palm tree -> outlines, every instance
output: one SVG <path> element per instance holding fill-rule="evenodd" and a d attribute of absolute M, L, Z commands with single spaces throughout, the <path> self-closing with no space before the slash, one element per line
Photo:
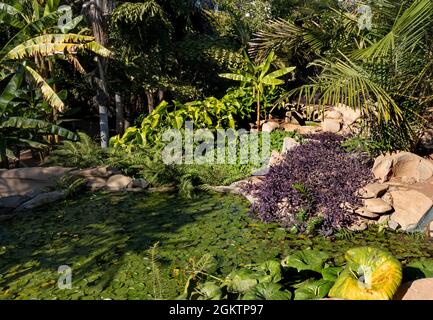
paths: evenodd
<path fill-rule="evenodd" d="M 254 52 L 260 54 L 272 50 L 284 49 L 292 53 L 301 47 L 312 57 L 310 65 L 317 72 L 312 81 L 289 93 L 288 97 L 293 95 L 306 96 L 310 102 L 316 94 L 320 94 L 320 104 L 333 104 L 342 103 L 359 110 L 377 123 L 378 127 L 388 130 L 387 136 L 390 140 L 400 136 L 399 148 L 411 148 L 408 142 L 414 139 L 414 134 L 408 119 L 419 119 L 416 110 L 405 105 L 417 106 L 420 110 L 433 100 L 433 88 L 429 85 L 433 70 L 430 56 L 432 51 L 431 30 L 433 19 L 433 3 L 429 0 L 415 0 L 403 5 L 385 2 L 385 6 L 376 12 L 373 20 L 377 21 L 379 26 L 370 31 L 357 29 L 357 17 L 355 13 L 346 12 L 336 9 L 327 11 L 322 20 L 318 17 L 311 22 L 298 25 L 290 21 L 277 20 L 271 23 L 269 29 L 258 34 L 252 45 Z M 328 34 L 333 34 L 333 19 L 337 30 L 342 28 L 339 32 L 344 37 L 328 38 Z M 375 127 L 370 123 L 369 131 Z"/>
<path fill-rule="evenodd" d="M 254 63 L 244 51 L 244 55 L 247 62 L 247 70 L 240 70 L 236 73 L 228 73 L 220 74 L 220 77 L 226 78 L 232 80 L 241 82 L 243 86 L 247 86 L 251 87 L 257 103 L 257 128 L 259 132 L 261 128 L 260 123 L 261 101 L 261 97 L 264 93 L 265 87 L 269 86 L 273 87 L 284 84 L 284 80 L 278 78 L 293 71 L 296 67 L 285 67 L 269 73 L 270 68 L 272 63 L 275 59 L 275 55 L 273 51 L 259 64 Z"/>

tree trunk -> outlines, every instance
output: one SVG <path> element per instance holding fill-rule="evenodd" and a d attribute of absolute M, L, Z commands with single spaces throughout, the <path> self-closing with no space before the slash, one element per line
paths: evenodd
<path fill-rule="evenodd" d="M 160 89 L 158 91 L 158 103 L 161 103 L 164 99 L 164 90 Z"/>
<path fill-rule="evenodd" d="M 124 110 L 120 93 L 115 93 L 116 114 L 116 130 L 117 134 L 123 134 L 124 130 Z"/>
<path fill-rule="evenodd" d="M 155 104 L 154 96 L 152 91 L 146 91 L 147 100 L 148 104 L 148 110 L 149 114 L 154 110 Z"/>
<path fill-rule="evenodd" d="M 107 59 L 97 56 L 98 72 L 98 78 L 96 79 L 97 87 L 96 103 L 99 109 L 100 125 L 101 147 L 106 149 L 108 146 L 109 133 L 108 118 L 108 109 L 109 97 L 105 75 L 107 71 L 108 64 L 107 63 Z M 112 0 L 95 0 L 87 4 L 87 15 L 91 23 L 92 31 L 96 41 L 102 45 L 107 47 L 108 40 L 107 16 L 112 12 Z"/>

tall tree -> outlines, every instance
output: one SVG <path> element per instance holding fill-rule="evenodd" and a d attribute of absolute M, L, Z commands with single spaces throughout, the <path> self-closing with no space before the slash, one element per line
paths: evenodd
<path fill-rule="evenodd" d="M 108 43 L 108 27 L 107 20 L 113 9 L 113 2 L 110 0 L 93 0 L 84 4 L 83 7 L 85 13 L 90 23 L 96 41 L 103 46 L 106 47 Z M 108 146 L 109 135 L 108 114 L 108 109 L 109 97 L 106 79 L 105 76 L 106 75 L 108 66 L 107 59 L 102 57 L 97 57 L 98 75 L 96 79 L 97 90 L 96 101 L 99 110 L 101 147 L 106 149 Z"/>

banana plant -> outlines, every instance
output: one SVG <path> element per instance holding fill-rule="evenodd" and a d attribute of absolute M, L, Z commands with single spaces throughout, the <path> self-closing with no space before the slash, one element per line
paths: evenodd
<path fill-rule="evenodd" d="M 281 68 L 270 73 L 271 64 L 275 61 L 275 53 L 272 51 L 259 65 L 253 62 L 244 50 L 244 56 L 246 61 L 247 69 L 245 70 L 239 70 L 235 73 L 226 73 L 220 74 L 220 77 L 236 81 L 241 82 L 243 87 L 251 87 L 257 103 L 257 127 L 260 132 L 261 127 L 260 124 L 261 98 L 264 95 L 265 87 L 270 87 L 274 88 L 285 83 L 285 81 L 279 78 L 295 70 L 295 67 L 289 67 Z"/>
<path fill-rule="evenodd" d="M 0 167 L 9 168 L 9 163 L 8 159 L 19 159 L 19 149 L 26 148 L 41 150 L 47 147 L 47 143 L 43 140 L 45 135 L 56 135 L 63 138 L 71 140 L 77 140 L 78 138 L 76 134 L 57 125 L 42 120 L 13 115 L 14 109 L 9 106 L 14 105 L 17 98 L 20 98 L 20 87 L 23 81 L 24 72 L 21 67 L 11 78 L 0 96 Z"/>
<path fill-rule="evenodd" d="M 88 51 L 104 57 L 110 57 L 110 51 L 96 42 L 93 36 L 71 33 L 62 33 L 76 26 L 81 18 L 75 19 L 68 23 L 66 29 L 58 26 L 59 19 L 65 14 L 65 10 L 59 7 L 59 0 L 48 0 L 42 9 L 36 0 L 25 3 L 16 0 L 12 5 L 0 2 L 0 21 L 20 29 L 4 46 L 0 51 L 0 81 L 13 74 L 20 68 L 26 73 L 41 90 L 44 98 L 55 111 L 63 112 L 65 107 L 63 102 L 43 76 L 41 64 L 45 61 L 52 64 L 53 59 L 60 58 L 67 60 L 79 71 L 84 71 L 76 57 L 80 51 Z M 31 3 L 30 10 L 27 4 Z"/>

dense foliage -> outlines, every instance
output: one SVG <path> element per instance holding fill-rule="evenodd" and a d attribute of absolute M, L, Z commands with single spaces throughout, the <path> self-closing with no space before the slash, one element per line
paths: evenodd
<path fill-rule="evenodd" d="M 313 135 L 309 141 L 288 151 L 284 156 L 284 160 L 279 164 L 272 167 L 263 182 L 245 187 L 257 198 L 257 202 L 252 206 L 252 210 L 264 221 L 271 222 L 280 222 L 285 226 L 290 228 L 295 232 L 320 233 L 328 236 L 336 229 L 349 226 L 356 221 L 356 216 L 351 213 L 350 209 L 360 205 L 360 199 L 356 197 L 355 191 L 373 179 L 369 166 L 362 162 L 362 159 L 344 151 L 341 145 L 342 138 L 333 134 Z"/>

